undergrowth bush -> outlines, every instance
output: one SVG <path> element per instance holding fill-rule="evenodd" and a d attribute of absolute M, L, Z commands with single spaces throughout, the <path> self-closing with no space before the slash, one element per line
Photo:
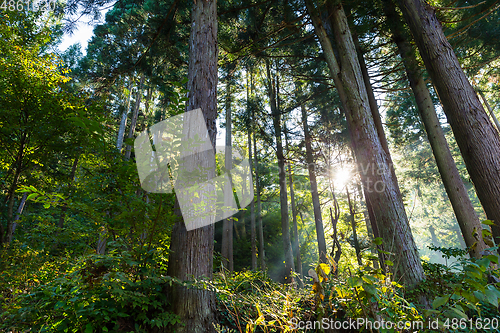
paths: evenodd
<path fill-rule="evenodd" d="M 44 283 L 39 283 L 26 291 L 10 294 L 7 306 L 3 306 L 3 312 L 0 316 L 0 330 L 29 330 L 36 332 L 153 332 L 155 328 L 162 328 L 179 321 L 177 316 L 167 311 L 168 303 L 163 287 L 172 281 L 163 275 L 164 271 L 158 263 L 164 255 L 156 250 L 148 251 L 144 250 L 140 261 L 128 251 L 119 252 L 113 251 L 107 255 L 88 255 L 82 257 L 69 267 L 64 274 Z"/>
<path fill-rule="evenodd" d="M 230 275 L 224 272 L 216 275 L 212 286 L 217 290 L 217 301 L 220 318 L 217 326 L 218 332 L 296 332 L 300 331 L 321 332 L 336 328 L 364 332 L 500 332 L 500 315 L 498 309 L 500 294 L 500 279 L 498 267 L 498 255 L 491 254 L 478 260 L 468 258 L 466 252 L 455 249 L 433 248 L 449 258 L 454 257 L 458 259 L 449 266 L 423 262 L 426 280 L 412 291 L 408 291 L 395 281 L 391 274 L 385 274 L 379 269 L 374 269 L 368 265 L 337 276 L 335 263 L 331 261 L 327 264 L 322 263 L 310 270 L 304 288 L 300 289 L 293 285 L 283 285 L 270 280 L 268 276 L 260 272 L 241 272 Z M 426 295 L 432 308 L 426 308 L 419 304 L 417 295 Z M 352 325 L 343 327 L 337 326 L 349 323 Z"/>
<path fill-rule="evenodd" d="M 498 256 L 490 254 L 478 260 L 468 258 L 465 252 L 454 249 L 433 248 L 448 259 L 455 258 L 450 265 L 423 262 L 426 280 L 412 291 L 408 291 L 395 281 L 392 275 L 366 265 L 338 273 L 334 260 L 311 267 L 301 289 L 296 286 L 302 281 L 296 274 L 292 284 L 285 285 L 273 281 L 266 273 L 247 271 L 229 273 L 225 271 L 215 273 L 212 280 L 200 279 L 190 282 L 180 282 L 166 275 L 168 253 L 165 246 L 149 250 L 145 247 L 128 249 L 121 244 L 110 242 L 108 255 L 87 254 L 77 258 L 59 256 L 53 257 L 44 252 L 13 244 L 9 250 L 2 252 L 0 287 L 2 310 L 0 314 L 0 331 L 63 332 L 157 332 L 181 320 L 170 311 L 165 286 L 178 283 L 191 288 L 203 288 L 213 290 L 216 296 L 217 314 L 215 327 L 218 332 L 321 332 L 345 323 L 356 323 L 346 328 L 354 332 L 499 332 L 500 318 L 498 307 L 500 296 Z M 418 303 L 418 294 L 428 296 L 430 308 L 425 308 Z M 404 325 L 399 327 L 379 326 L 384 322 Z M 414 323 L 423 323 L 415 328 Z"/>

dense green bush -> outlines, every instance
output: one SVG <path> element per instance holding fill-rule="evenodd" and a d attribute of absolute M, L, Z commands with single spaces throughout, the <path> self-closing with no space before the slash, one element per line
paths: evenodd
<path fill-rule="evenodd" d="M 149 251 L 144 250 L 139 262 L 136 253 L 111 251 L 110 255 L 85 255 L 69 266 L 65 272 L 56 276 L 52 280 L 39 283 L 23 292 L 12 294 L 0 317 L 0 329 L 9 330 L 29 330 L 39 332 L 150 332 L 154 329 L 177 323 L 178 318 L 167 310 L 168 304 L 164 290 L 164 285 L 172 281 L 163 276 L 164 271 L 162 263 L 164 256 L 162 251 L 155 250 Z M 52 266 L 42 265 L 40 271 L 51 270 Z"/>

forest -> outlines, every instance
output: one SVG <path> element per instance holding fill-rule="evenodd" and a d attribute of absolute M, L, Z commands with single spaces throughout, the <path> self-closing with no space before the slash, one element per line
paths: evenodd
<path fill-rule="evenodd" d="M 209 333 L 303 332 L 500 332 L 500 36 L 500 0 L 154 0 L 0 0 L 0 332 L 152 332 Z M 81 21 L 94 29 L 87 46 L 77 43 L 61 50 L 63 37 L 76 32 Z"/>

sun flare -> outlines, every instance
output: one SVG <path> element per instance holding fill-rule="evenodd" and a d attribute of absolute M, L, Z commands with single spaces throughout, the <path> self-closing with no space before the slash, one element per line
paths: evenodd
<path fill-rule="evenodd" d="M 341 168 L 343 169 L 337 169 L 334 174 L 334 182 L 335 188 L 339 189 L 343 189 L 350 179 L 352 177 L 351 170 L 346 168 Z"/>

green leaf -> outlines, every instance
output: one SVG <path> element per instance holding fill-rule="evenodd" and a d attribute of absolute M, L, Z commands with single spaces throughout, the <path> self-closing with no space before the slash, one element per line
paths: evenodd
<path fill-rule="evenodd" d="M 394 266 L 394 263 L 390 260 L 385 260 L 385 264 L 389 266 Z"/>
<path fill-rule="evenodd" d="M 489 225 L 489 226 L 493 226 L 494 224 L 494 222 L 490 220 L 484 220 L 483 222 L 482 220 L 482 224 Z"/>
<path fill-rule="evenodd" d="M 61 301 L 59 301 L 55 304 L 54 309 L 57 309 L 65 305 L 65 302 Z"/>
<path fill-rule="evenodd" d="M 486 257 L 481 259 L 480 259 L 475 262 L 479 265 L 480 265 L 481 269 L 483 272 L 487 270 L 490 264 L 490 260 Z"/>
<path fill-rule="evenodd" d="M 363 288 L 368 294 L 375 295 L 377 294 L 377 289 L 372 284 L 364 283 L 363 286 Z"/>
<path fill-rule="evenodd" d="M 373 242 L 374 244 L 378 245 L 382 245 L 383 241 L 383 239 L 379 237 L 378 237 L 374 239 Z"/>
<path fill-rule="evenodd" d="M 482 237 L 484 238 L 489 236 L 493 236 L 492 235 L 490 231 L 486 229 L 482 229 Z"/>
<path fill-rule="evenodd" d="M 28 195 L 27 200 L 35 199 L 39 194 L 37 193 L 30 193 L 32 194 Z"/>
<path fill-rule="evenodd" d="M 423 312 L 426 317 L 428 317 L 433 314 L 438 314 L 441 312 L 437 310 L 427 309 L 423 309 Z"/>
<path fill-rule="evenodd" d="M 75 125 L 82 128 L 87 132 L 89 132 L 88 128 L 87 127 L 84 122 L 80 118 L 76 117 L 69 117 L 68 119 L 72 121 Z"/>
<path fill-rule="evenodd" d="M 476 296 L 476 298 L 483 302 L 485 301 L 485 294 L 479 291 L 473 291 L 474 296 Z"/>
<path fill-rule="evenodd" d="M 438 297 L 433 301 L 432 305 L 433 309 L 437 309 L 438 307 L 443 305 L 447 303 L 449 298 L 449 296 L 441 296 L 443 297 Z"/>
<path fill-rule="evenodd" d="M 93 325 L 90 323 L 89 322 L 86 326 L 85 331 L 85 333 L 93 333 Z"/>
<path fill-rule="evenodd" d="M 475 278 L 480 279 L 482 276 L 482 271 L 478 268 L 474 266 L 470 265 L 464 268 L 465 272 L 466 275 L 472 278 Z"/>
<path fill-rule="evenodd" d="M 485 293 L 485 298 L 488 303 L 495 307 L 498 307 L 498 300 L 500 296 L 500 291 L 499 291 L 492 285 L 488 285 L 487 288 L 488 289 Z"/>
<path fill-rule="evenodd" d="M 475 303 L 477 302 L 477 298 L 474 295 L 467 291 L 463 290 L 458 290 L 457 293 L 459 295 L 465 298 L 465 299 L 471 303 Z"/>
<path fill-rule="evenodd" d="M 499 259 L 498 255 L 489 255 L 484 258 L 488 258 L 491 261 L 498 265 L 499 263 Z"/>
<path fill-rule="evenodd" d="M 378 280 L 376 277 L 369 275 L 363 275 L 362 278 L 366 283 L 370 283 L 371 284 L 379 282 L 379 278 Z"/>
<path fill-rule="evenodd" d="M 362 286 L 361 285 L 363 284 L 363 280 L 360 278 L 355 276 L 353 277 L 349 277 L 348 279 L 348 283 L 350 287 Z"/>
<path fill-rule="evenodd" d="M 461 310 L 457 308 L 451 308 L 447 310 L 443 313 L 448 317 L 450 317 L 462 319 L 468 319 L 468 316 Z"/>

